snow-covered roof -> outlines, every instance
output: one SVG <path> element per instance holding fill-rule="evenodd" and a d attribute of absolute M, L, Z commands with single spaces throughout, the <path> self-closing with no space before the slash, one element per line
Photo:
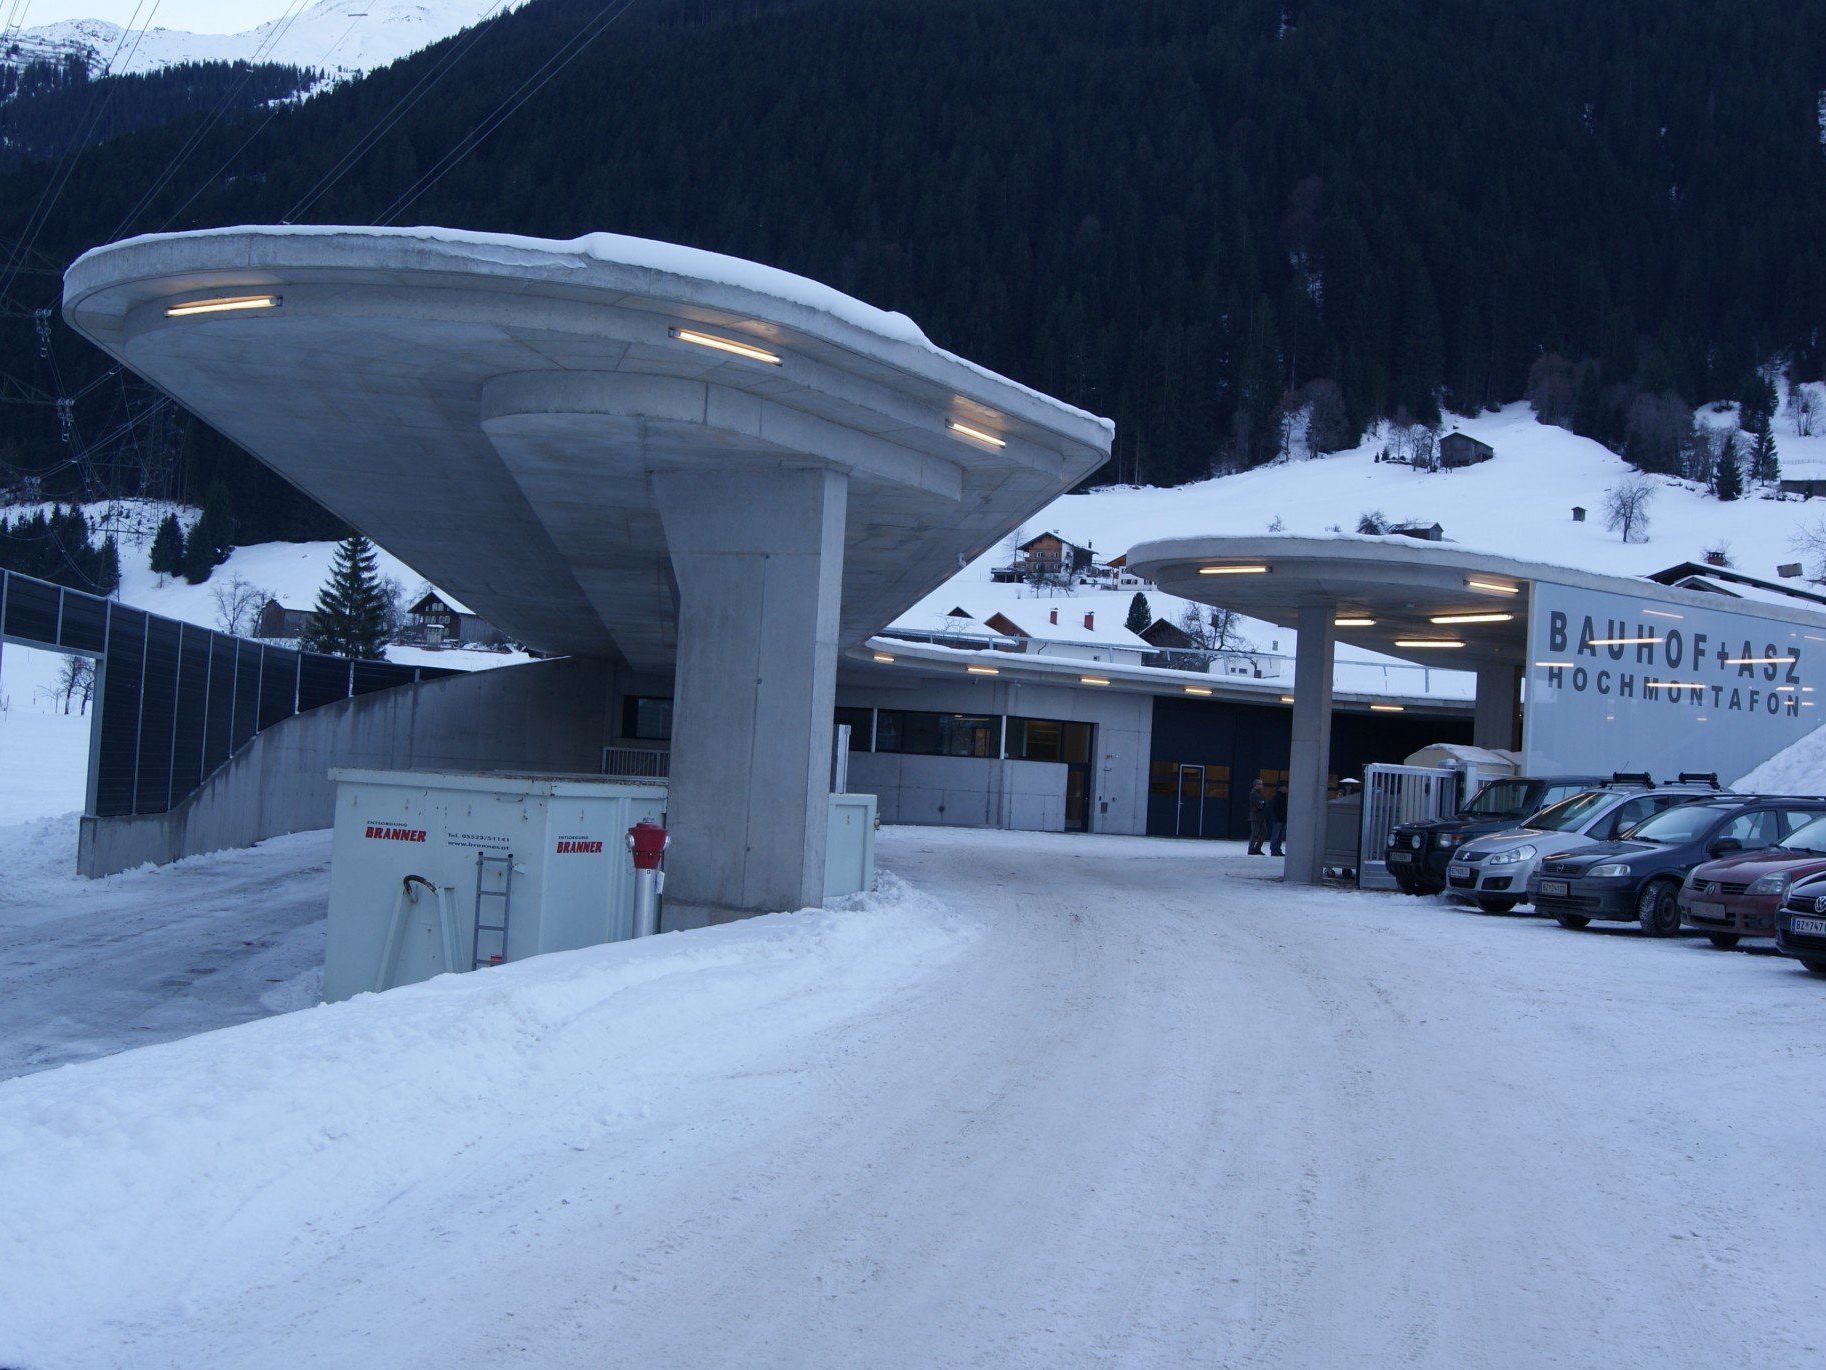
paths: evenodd
<path fill-rule="evenodd" d="M 1104 645 L 1143 651 L 1155 650 L 1151 644 L 1127 628 L 1122 620 L 1123 605 L 1116 603 L 1086 605 L 1082 599 L 1063 599 L 1055 601 L 1026 600 L 996 610 L 984 619 L 987 627 L 998 617 L 1007 621 L 1025 637 L 1043 641 Z M 1090 627 L 1085 624 L 1087 614 L 1093 619 Z"/>

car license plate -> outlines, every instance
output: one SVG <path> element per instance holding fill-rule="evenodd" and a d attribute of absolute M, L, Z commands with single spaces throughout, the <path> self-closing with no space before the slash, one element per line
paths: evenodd
<path fill-rule="evenodd" d="M 1826 936 L 1826 919 L 1802 917 L 1798 917 L 1791 920 L 1791 929 L 1794 933 L 1803 935 Z"/>
<path fill-rule="evenodd" d="M 1392 864 L 1406 864 L 1411 863 L 1412 858 L 1410 853 L 1397 851 L 1399 852 L 1391 852 L 1388 857 L 1388 861 Z"/>
<path fill-rule="evenodd" d="M 1553 880 L 1543 880 L 1540 887 L 1542 895 L 1553 897 L 1563 897 L 1569 895 L 1569 883 L 1565 881 Z"/>
<path fill-rule="evenodd" d="M 1689 912 L 1695 917 L 1712 921 L 1725 922 L 1730 920 L 1724 904 L 1705 901 L 1693 900 L 1688 903 Z"/>
<path fill-rule="evenodd" d="M 1448 867 L 1448 874 L 1450 878 L 1459 879 L 1470 879 L 1473 873 L 1470 866 L 1454 863 Z"/>

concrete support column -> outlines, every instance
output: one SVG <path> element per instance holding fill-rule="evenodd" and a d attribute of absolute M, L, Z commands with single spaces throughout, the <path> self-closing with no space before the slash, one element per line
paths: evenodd
<path fill-rule="evenodd" d="M 680 598 L 668 817 L 674 843 L 667 859 L 664 924 L 671 929 L 820 904 L 823 888 L 838 628 L 848 476 L 826 469 L 737 470 L 658 473 L 652 480 Z"/>
<path fill-rule="evenodd" d="M 1328 791 L 1335 627 L 1333 623 L 1335 605 L 1304 605 L 1299 610 L 1292 713 L 1292 742 L 1287 795 L 1288 805 L 1285 876 L 1290 883 L 1317 884 L 1322 880 L 1326 809 Z"/>
<path fill-rule="evenodd" d="M 1475 673 L 1475 699 L 1473 725 L 1473 742 L 1476 746 L 1501 750 L 1513 750 L 1516 746 L 1515 732 L 1519 708 L 1520 669 L 1512 665 L 1496 663 L 1478 666 Z"/>

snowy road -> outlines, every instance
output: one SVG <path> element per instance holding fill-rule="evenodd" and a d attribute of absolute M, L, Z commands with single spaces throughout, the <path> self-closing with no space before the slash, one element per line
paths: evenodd
<path fill-rule="evenodd" d="M 315 1003 L 321 989 L 329 848 L 327 832 L 274 839 L 251 851 L 223 853 L 152 871 L 129 872 L 101 881 L 85 881 L 74 875 L 75 815 L 0 828 L 0 940 L 0 1079 L 192 1034 Z"/>
<path fill-rule="evenodd" d="M 284 1018 L 0 1086 L 0 1170 L 20 1175 L 23 1201 L 0 1210 L 0 1364 L 542 1366 L 1803 1366 L 1826 1357 L 1826 1324 L 1812 1276 L 1826 1264 L 1826 1206 L 1807 1166 L 1826 1132 L 1826 986 L 1779 959 L 1482 916 L 1398 897 L 1287 891 L 1234 846 L 902 829 L 883 832 L 883 862 L 950 908 L 770 920 L 537 962 Z"/>

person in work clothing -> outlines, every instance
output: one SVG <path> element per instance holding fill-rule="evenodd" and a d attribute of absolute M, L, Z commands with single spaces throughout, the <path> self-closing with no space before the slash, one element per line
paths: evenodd
<path fill-rule="evenodd" d="M 1270 799 L 1262 780 L 1258 778 L 1254 782 L 1248 797 L 1249 840 L 1248 853 L 1256 855 L 1263 854 L 1263 847 L 1269 833 Z"/>

